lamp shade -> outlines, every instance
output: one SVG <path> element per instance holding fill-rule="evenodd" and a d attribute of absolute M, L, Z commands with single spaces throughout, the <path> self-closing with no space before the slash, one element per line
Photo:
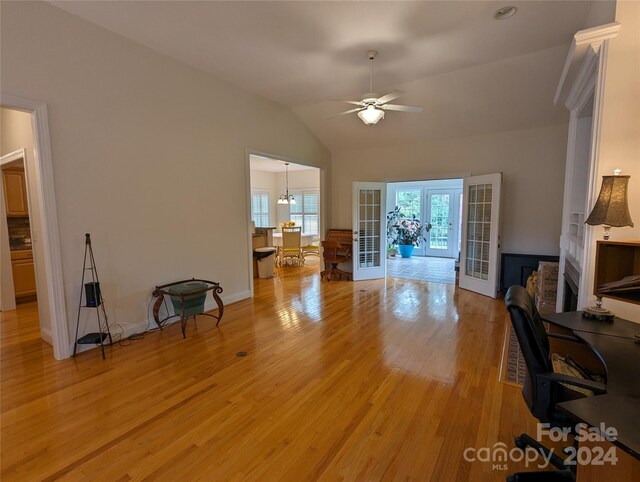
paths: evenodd
<path fill-rule="evenodd" d="M 628 183 L 630 176 L 603 176 L 603 180 L 600 192 L 597 200 L 585 223 L 591 225 L 602 225 L 614 227 L 634 226 L 629 213 L 627 192 L 628 188 Z"/>
<path fill-rule="evenodd" d="M 366 109 L 359 111 L 357 115 L 358 115 L 365 124 L 370 125 L 374 125 L 380 120 L 384 117 L 384 111 L 381 109 L 379 109 L 372 105 L 369 105 Z"/>

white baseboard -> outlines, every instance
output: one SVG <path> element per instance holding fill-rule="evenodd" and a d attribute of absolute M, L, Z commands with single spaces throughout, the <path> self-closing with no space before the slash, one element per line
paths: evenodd
<path fill-rule="evenodd" d="M 248 290 L 228 295 L 220 296 L 225 306 L 226 305 L 230 304 L 246 299 L 251 298 L 251 292 Z M 205 308 L 209 309 L 213 309 L 217 307 L 214 301 L 209 298 L 209 300 L 212 306 L 211 308 L 207 308 L 207 303 L 205 303 Z"/>
<path fill-rule="evenodd" d="M 54 346 L 53 345 L 53 337 L 52 333 L 49 329 L 43 328 L 41 325 L 40 330 L 41 338 L 50 345 Z"/>
<path fill-rule="evenodd" d="M 138 323 L 118 322 L 110 322 L 112 337 L 118 337 L 123 340 L 134 334 L 143 333 L 150 329 L 158 328 L 155 322 L 151 316 L 150 319 Z M 221 297 L 225 306 L 251 297 L 250 290 L 240 292 Z M 205 304 L 205 311 L 217 309 L 217 305 L 209 295 Z M 99 348 L 99 345 L 78 345 L 77 353 L 81 353 L 92 349 Z M 165 326 L 172 324 L 180 319 L 176 317 L 168 320 Z M 70 342 L 69 354 L 73 353 L 74 342 Z M 48 336 L 51 337 L 50 331 Z"/>

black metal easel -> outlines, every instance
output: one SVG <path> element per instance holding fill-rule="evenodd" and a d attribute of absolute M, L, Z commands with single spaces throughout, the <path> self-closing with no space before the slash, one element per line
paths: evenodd
<path fill-rule="evenodd" d="M 110 346 L 112 343 L 112 339 L 109 327 L 108 320 L 99 284 L 99 280 L 91 243 L 90 233 L 86 233 L 84 258 L 82 280 L 81 285 L 74 347 L 73 354 L 75 358 L 77 351 L 77 345 L 82 344 L 99 344 L 101 348 L 102 358 L 105 359 L 104 341 L 108 337 Z M 83 308 L 95 308 L 97 317 L 98 333 L 89 333 L 78 339 L 78 334 L 81 310 Z M 91 271 L 92 282 L 85 285 L 85 275 L 87 271 Z M 102 310 L 106 332 L 103 329 L 100 314 Z M 82 304 L 83 296 L 83 292 L 85 292 L 85 305 Z M 87 267 L 87 259 L 89 262 L 89 267 Z"/>

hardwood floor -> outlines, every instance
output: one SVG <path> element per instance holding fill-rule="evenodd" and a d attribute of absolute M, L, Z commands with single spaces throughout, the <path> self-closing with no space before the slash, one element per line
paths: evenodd
<path fill-rule="evenodd" d="M 229 305 L 218 330 L 210 317 L 188 322 L 187 339 L 182 339 L 179 323 L 124 346 L 110 347 L 104 362 L 96 349 L 60 363 L 53 359 L 52 350 L 38 338 L 36 313 L 26 305 L 0 318 L 2 358 L 1 403 L 2 480 L 206 480 L 485 481 L 502 480 L 519 466 L 511 463 L 508 471 L 493 470 L 490 463 L 463 461 L 465 447 L 491 447 L 498 441 L 512 448 L 514 435 L 536 428 L 521 398 L 520 389 L 497 381 L 505 319 L 504 303 L 446 285 L 394 279 L 359 282 L 321 282 L 316 267 L 281 268 L 272 280 L 255 279 L 255 299 Z"/>

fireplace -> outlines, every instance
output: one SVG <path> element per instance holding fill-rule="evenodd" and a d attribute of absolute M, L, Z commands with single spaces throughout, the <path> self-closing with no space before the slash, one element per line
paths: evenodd
<path fill-rule="evenodd" d="M 578 295 L 580 275 L 580 270 L 568 257 L 565 261 L 564 280 L 563 312 L 572 311 L 577 311 Z"/>

